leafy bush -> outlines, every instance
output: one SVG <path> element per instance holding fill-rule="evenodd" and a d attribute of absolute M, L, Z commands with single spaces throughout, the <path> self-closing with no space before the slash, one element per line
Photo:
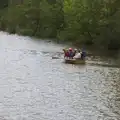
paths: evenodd
<path fill-rule="evenodd" d="M 12 0 L 13 2 L 9 4 L 8 0 L 1 0 L 0 5 L 1 10 L 0 11 L 0 28 L 1 30 L 5 30 L 11 33 L 16 33 L 25 35 L 34 36 L 45 38 L 56 38 L 62 41 L 73 42 L 71 43 L 80 44 L 95 45 L 99 47 L 100 46 L 104 46 L 102 47 L 112 49 L 116 49 L 120 48 L 120 21 L 119 23 L 120 15 L 120 0 L 111 0 L 113 1 L 107 0 L 50 0 L 25 0 L 21 2 L 18 0 Z M 20 4 L 15 4 L 16 2 L 16 1 Z M 6 8 L 7 4 L 9 6 Z"/>

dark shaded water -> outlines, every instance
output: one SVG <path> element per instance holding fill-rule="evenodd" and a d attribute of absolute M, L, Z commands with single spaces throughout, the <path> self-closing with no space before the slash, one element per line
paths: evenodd
<path fill-rule="evenodd" d="M 88 64 L 80 66 L 70 65 L 72 64 L 64 64 L 62 59 L 52 59 L 52 55 L 57 52 L 61 51 L 64 46 L 56 45 L 52 43 L 47 43 L 40 41 L 35 41 L 28 37 L 22 37 L 15 35 L 9 35 L 1 32 L 0 35 L 0 94 L 0 120 L 120 120 L 120 69 L 115 67 L 107 66 L 101 66 L 96 64 L 92 65 L 96 60 L 97 62 L 108 63 L 97 59 L 94 61 L 88 58 Z"/>

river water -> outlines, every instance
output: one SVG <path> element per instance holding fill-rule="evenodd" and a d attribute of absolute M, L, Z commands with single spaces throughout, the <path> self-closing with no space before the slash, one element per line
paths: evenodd
<path fill-rule="evenodd" d="M 0 32 L 0 94 L 0 120 L 120 120 L 120 69 L 115 67 L 100 66 L 90 64 L 82 65 L 75 65 L 67 64 L 63 63 L 63 59 L 52 59 L 53 55 L 61 50 L 65 46 L 31 39 L 33 38 L 19 36 L 15 35 L 9 35 L 6 33 Z"/>

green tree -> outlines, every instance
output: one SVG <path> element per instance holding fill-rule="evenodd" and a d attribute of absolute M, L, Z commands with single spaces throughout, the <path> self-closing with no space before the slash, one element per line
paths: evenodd
<path fill-rule="evenodd" d="M 11 1 L 5 0 L 1 0 L 0 5 L 0 28 L 1 30 L 5 30 L 11 33 L 16 33 L 25 35 L 34 36 L 45 38 L 57 38 L 57 39 L 65 41 L 74 43 L 78 45 L 81 44 L 93 45 L 111 49 L 116 49 L 120 48 L 120 21 L 119 23 L 120 15 L 120 1 L 118 0 L 23 0 L 9 0 Z M 8 5 L 9 2 L 9 7 Z"/>

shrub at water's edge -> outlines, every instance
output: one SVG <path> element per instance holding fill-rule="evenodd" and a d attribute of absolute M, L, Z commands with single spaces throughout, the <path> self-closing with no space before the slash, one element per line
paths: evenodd
<path fill-rule="evenodd" d="M 104 48 L 109 49 L 119 49 L 120 47 L 120 24 L 119 20 L 120 16 L 120 1 L 118 0 L 109 1 L 105 0 L 73 0 L 38 0 L 5 0 L 1 0 L 0 5 L 0 28 L 1 30 L 6 31 L 10 33 L 16 33 L 24 35 L 40 37 L 41 38 L 56 38 L 60 40 L 60 41 L 73 43 L 76 45 L 83 44 L 91 46 L 95 46 Z"/>

